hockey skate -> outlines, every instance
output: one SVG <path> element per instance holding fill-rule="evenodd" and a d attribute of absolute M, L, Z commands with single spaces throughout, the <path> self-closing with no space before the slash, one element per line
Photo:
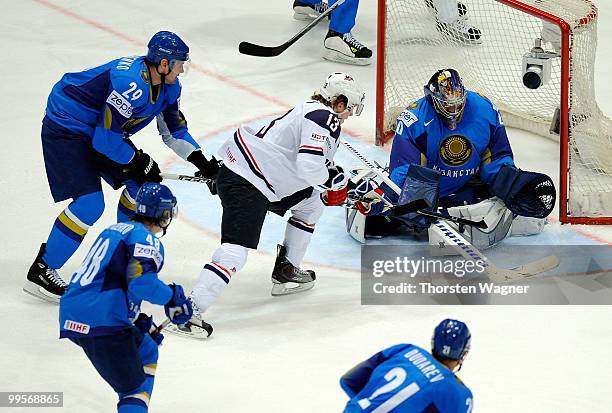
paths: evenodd
<path fill-rule="evenodd" d="M 326 60 L 355 65 L 368 65 L 371 63 L 372 51 L 353 37 L 351 33 L 339 33 L 330 30 L 326 36 L 324 44 L 326 50 L 323 56 Z"/>
<path fill-rule="evenodd" d="M 43 243 L 35 260 L 28 272 L 26 281 L 23 287 L 23 291 L 34 296 L 53 303 L 59 303 L 60 298 L 64 293 L 67 285 L 55 269 L 50 268 L 42 258 L 45 252 L 46 243 Z"/>
<path fill-rule="evenodd" d="M 457 2 L 459 18 L 449 23 L 443 22 L 438 19 L 438 13 L 434 5 L 432 0 L 426 0 L 426 4 L 433 12 L 436 19 L 436 28 L 442 35 L 449 39 L 461 44 L 481 44 L 482 42 L 481 38 L 482 34 L 480 30 L 468 23 L 467 8 L 463 3 Z"/>
<path fill-rule="evenodd" d="M 176 335 L 184 336 L 200 340 L 208 338 L 213 333 L 213 327 L 202 319 L 202 316 L 200 310 L 191 297 L 188 298 L 192 305 L 193 311 L 193 317 L 186 323 L 181 325 L 171 324 L 166 327 L 165 330 L 170 333 Z"/>
<path fill-rule="evenodd" d="M 328 9 L 327 3 L 322 1 L 313 5 L 305 3 L 299 0 L 295 0 L 293 4 L 294 15 L 294 19 L 299 20 L 313 20 L 320 16 L 324 12 Z"/>
<path fill-rule="evenodd" d="M 272 297 L 297 293 L 313 289 L 316 277 L 314 271 L 310 270 L 303 270 L 292 265 L 286 257 L 286 247 L 282 245 L 278 245 L 277 252 L 277 257 L 272 275 L 272 279 L 273 285 L 271 293 Z"/>

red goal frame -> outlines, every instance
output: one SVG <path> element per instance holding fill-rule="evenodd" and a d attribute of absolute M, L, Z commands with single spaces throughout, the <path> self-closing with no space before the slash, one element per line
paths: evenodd
<path fill-rule="evenodd" d="M 570 34 L 574 28 L 588 24 L 597 17 L 597 7 L 588 0 L 583 0 L 591 5 L 591 11 L 573 26 L 563 19 L 516 0 L 495 0 L 498 2 L 526 13 L 555 24 L 560 28 L 562 37 L 561 42 L 561 78 L 560 113 L 569 114 L 572 106 L 571 97 L 571 53 Z M 559 219 L 562 223 L 612 225 L 612 217 L 579 217 L 571 216 L 568 210 L 568 201 L 570 180 L 569 169 L 569 116 L 560 116 L 560 145 L 559 204 Z M 387 0 L 378 0 L 376 83 L 376 122 L 375 129 L 377 145 L 383 145 L 393 137 L 393 132 L 384 130 L 384 103 L 385 99 L 384 92 L 385 69 L 386 5 Z"/>

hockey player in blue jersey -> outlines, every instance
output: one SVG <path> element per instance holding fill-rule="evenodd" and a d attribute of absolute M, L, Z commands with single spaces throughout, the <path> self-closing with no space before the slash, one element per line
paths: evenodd
<path fill-rule="evenodd" d="M 403 191 L 399 194 L 386 185 L 382 186 L 387 201 L 397 205 L 423 198 L 432 203 L 432 208 L 445 208 L 449 214 L 478 221 L 483 218 L 488 225 L 488 229 L 468 228 L 464 235 L 477 247 L 488 248 L 510 234 L 526 235 L 540 232 L 545 222 L 544 218 L 553 210 L 556 195 L 552 180 L 544 174 L 519 170 L 515 165 L 512 151 L 501 115 L 491 101 L 475 92 L 466 90 L 458 73 L 453 69 L 442 69 L 435 73 L 425 87 L 425 96 L 412 104 L 401 113 L 397 120 L 389 166 L 390 178 Z M 380 236 L 393 232 L 399 226 L 406 226 L 417 233 L 429 228 L 432 219 L 415 213 L 407 214 L 397 220 L 386 217 L 385 201 L 379 199 L 366 205 L 363 210 L 368 216 L 365 225 L 365 234 Z"/>
<path fill-rule="evenodd" d="M 180 285 L 174 284 L 166 285 L 157 276 L 164 263 L 164 248 L 156 233 L 165 232 L 176 214 L 176 199 L 166 186 L 156 183 L 144 183 L 136 196 L 136 211 L 131 221 L 118 223 L 104 230 L 95 241 L 79 269 L 73 274 L 66 291 L 60 301 L 59 321 L 60 327 L 60 338 L 68 338 L 81 347 L 100 375 L 117 393 L 119 397 L 117 408 L 119 413 L 135 413 L 148 411 L 148 404 L 152 393 L 158 356 L 158 347 L 163 337 L 157 330 L 150 317 L 140 313 L 140 305 L 143 300 L 160 305 L 164 305 L 166 314 L 172 323 L 185 323 L 192 316 L 192 308 Z"/>
<path fill-rule="evenodd" d="M 470 347 L 471 336 L 468 327 L 461 321 L 445 319 L 435 328 L 432 340 L 431 354 L 419 347 L 411 344 L 401 344 L 393 346 L 376 354 L 347 372 L 340 380 L 341 387 L 350 398 L 343 413 L 471 413 L 473 408 L 473 397 L 469 388 L 455 375 L 455 371 L 460 369 Z"/>
<path fill-rule="evenodd" d="M 372 51 L 356 39 L 351 32 L 354 26 L 359 5 L 359 0 L 346 0 L 343 4 L 339 5 L 331 14 L 329 29 L 324 41 L 325 52 L 323 56 L 325 59 L 342 63 L 358 65 L 367 65 L 371 63 Z M 294 18 L 300 20 L 311 20 L 317 17 L 329 7 L 333 6 L 337 0 L 331 0 L 327 3 L 320 0 L 295 0 L 293 4 Z"/>
<path fill-rule="evenodd" d="M 53 88 L 48 100 L 41 134 L 46 173 L 54 202 L 73 200 L 57 217 L 46 243 L 42 244 L 39 252 L 27 275 L 24 291 L 49 301 L 57 302 L 65 288 L 65 283 L 57 272 L 76 251 L 88 230 L 100 217 L 104 209 L 104 200 L 101 184 L 101 178 L 115 189 L 125 186 L 118 205 L 117 222 L 126 221 L 134 211 L 134 198 L 140 186 L 145 182 L 161 182 L 158 164 L 129 140 L 129 136 L 139 131 L 154 119 L 165 144 L 181 157 L 196 166 L 203 177 L 215 177 L 219 165 L 213 159 L 207 160 L 200 147 L 188 131 L 185 118 L 179 109 L 181 87 L 178 77 L 184 71 L 189 59 L 189 48 L 176 34 L 162 30 L 151 38 L 146 56 L 123 57 L 82 72 L 65 74 Z"/>

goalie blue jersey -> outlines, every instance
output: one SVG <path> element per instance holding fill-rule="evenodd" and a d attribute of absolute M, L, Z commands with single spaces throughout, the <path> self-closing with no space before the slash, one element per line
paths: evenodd
<path fill-rule="evenodd" d="M 116 162 L 123 164 L 128 163 L 134 154 L 134 147 L 123 138 L 142 129 L 158 115 L 158 128 L 164 137 L 165 143 L 184 159 L 193 151 L 200 148 L 188 132 L 186 120 L 179 109 L 181 86 L 178 79 L 172 84 L 163 83 L 156 86 L 152 86 L 148 69 L 143 56 L 134 56 L 117 59 L 103 65 L 80 72 L 65 74 L 59 82 L 55 84 L 47 102 L 45 122 L 50 121 L 84 138 L 99 152 Z"/>
<path fill-rule="evenodd" d="M 416 164 L 439 171 L 441 175 L 440 186 L 440 197 L 446 197 L 457 192 L 472 179 L 478 179 L 487 184 L 491 183 L 503 164 L 514 164 L 513 155 L 502 118 L 496 107 L 487 99 L 472 91 L 468 91 L 463 117 L 454 130 L 450 130 L 435 110 L 428 98 L 424 97 L 413 103 L 401 113 L 397 120 L 390 160 L 391 179 L 403 188 L 408 164 Z"/>
<path fill-rule="evenodd" d="M 432 357 L 431 354 L 419 347 L 409 344 L 400 344 L 380 352 L 358 365 L 343 376 L 340 382 L 341 386 L 350 398 L 343 413 L 372 413 L 379 412 L 402 413 L 471 413 L 473 406 L 472 393 L 455 374 Z"/>
<path fill-rule="evenodd" d="M 164 250 L 160 240 L 140 222 L 117 223 L 103 231 L 95 241 L 79 269 L 72 276 L 65 293 L 60 300 L 60 338 L 107 335 L 129 327 L 139 311 L 142 300 L 161 305 L 166 304 L 172 296 L 172 290 L 158 278 L 157 274 L 163 266 Z"/>

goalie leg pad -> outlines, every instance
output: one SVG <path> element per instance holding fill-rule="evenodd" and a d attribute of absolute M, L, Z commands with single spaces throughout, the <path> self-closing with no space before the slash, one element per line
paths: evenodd
<path fill-rule="evenodd" d="M 475 204 L 450 208 L 447 211 L 449 215 L 477 221 L 484 220 L 487 225 L 488 229 L 482 229 L 470 226 L 465 226 L 461 234 L 464 238 L 478 249 L 483 250 L 490 248 L 500 242 L 508 236 L 513 220 L 513 215 L 499 198 L 491 198 Z M 430 245 L 439 245 L 441 240 L 438 233 L 431 226 L 429 230 L 429 239 Z M 450 222 L 448 224 L 458 230 L 459 226 Z M 452 249 L 449 253 L 453 253 Z"/>

